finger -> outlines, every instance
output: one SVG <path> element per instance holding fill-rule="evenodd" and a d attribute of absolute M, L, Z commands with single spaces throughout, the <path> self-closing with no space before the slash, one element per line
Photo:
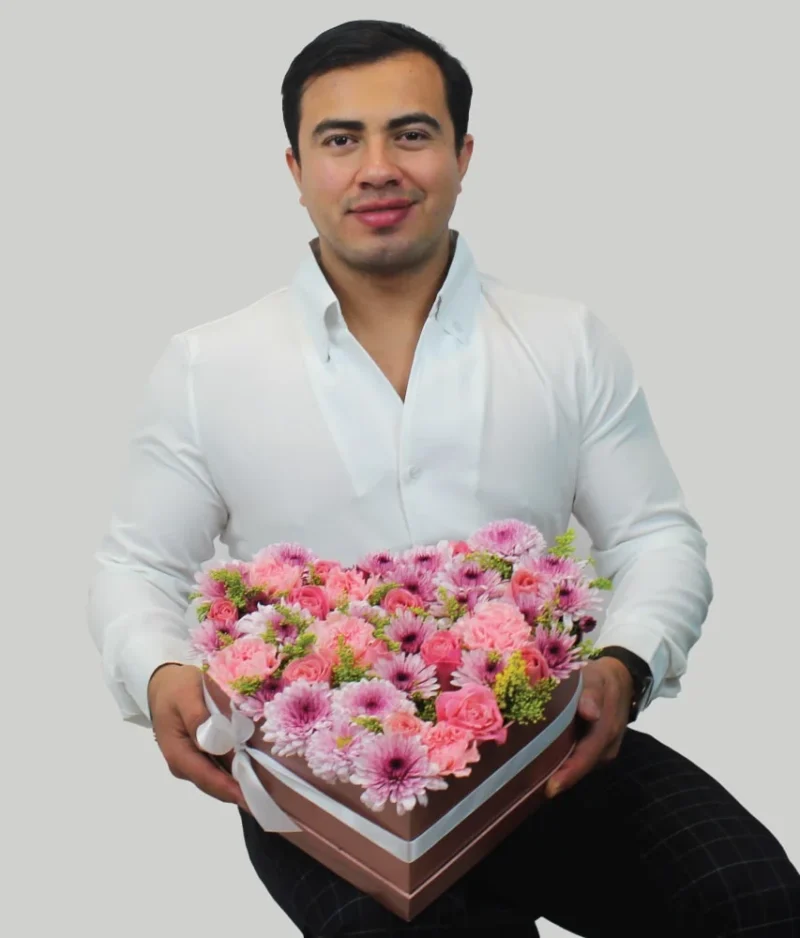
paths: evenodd
<path fill-rule="evenodd" d="M 553 797 L 557 794 L 571 787 L 582 778 L 596 765 L 610 740 L 610 735 L 606 726 L 601 723 L 594 723 L 587 732 L 577 744 L 572 754 L 552 776 L 548 781 L 546 788 L 547 797 Z"/>
<path fill-rule="evenodd" d="M 604 697 L 604 686 L 599 682 L 593 681 L 585 686 L 579 699 L 578 706 L 578 714 L 584 719 L 592 722 L 598 720 L 602 713 Z"/>
<path fill-rule="evenodd" d="M 171 740 L 169 745 L 164 747 L 164 754 L 172 772 L 178 777 L 190 781 L 205 793 L 223 802 L 243 804 L 243 797 L 240 787 L 233 777 L 216 765 L 212 759 L 195 747 L 188 737 Z"/>

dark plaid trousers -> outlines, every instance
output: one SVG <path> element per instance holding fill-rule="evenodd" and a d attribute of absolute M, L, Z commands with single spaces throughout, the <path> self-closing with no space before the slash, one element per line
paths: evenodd
<path fill-rule="evenodd" d="M 726 936 L 800 938 L 800 876 L 773 835 L 706 772 L 648 734 L 628 728 L 618 758 L 595 769 L 574 787 L 548 802 L 466 876 L 413 921 L 407 924 L 277 835 L 264 833 L 250 815 L 240 811 L 246 845 L 253 867 L 271 895 L 306 938 L 398 938 L 408 936 L 463 938 L 528 938 L 538 935 L 535 920 L 542 917 L 586 938 L 708 938 Z"/>

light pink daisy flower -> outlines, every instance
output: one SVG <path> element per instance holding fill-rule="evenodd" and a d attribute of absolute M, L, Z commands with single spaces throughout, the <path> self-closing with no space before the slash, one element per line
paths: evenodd
<path fill-rule="evenodd" d="M 264 740 L 273 743 L 273 754 L 279 756 L 302 755 L 309 739 L 315 730 L 331 725 L 332 718 L 331 691 L 327 685 L 320 682 L 315 683 L 300 680 L 291 683 L 276 695 L 264 708 L 266 721 L 263 730 Z"/>
<path fill-rule="evenodd" d="M 542 553 L 546 548 L 546 542 L 540 531 L 535 527 L 515 519 L 508 519 L 489 523 L 478 530 L 467 541 L 472 549 L 496 554 L 508 560 L 514 561 L 524 556 L 534 556 Z"/>
<path fill-rule="evenodd" d="M 423 642 L 437 631 L 436 623 L 430 619 L 423 619 L 407 609 L 396 614 L 391 623 L 386 629 L 385 633 L 388 638 L 400 644 L 400 651 L 412 654 L 418 653 Z"/>
<path fill-rule="evenodd" d="M 490 599 L 499 598 L 505 590 L 505 585 L 499 572 L 492 570 L 483 570 L 476 561 L 465 561 L 457 557 L 447 565 L 438 577 L 438 585 L 442 587 L 460 603 L 466 604 L 472 613 L 482 598 Z"/>
<path fill-rule="evenodd" d="M 225 584 L 212 578 L 208 572 L 197 572 L 194 578 L 197 585 L 196 592 L 200 592 L 201 600 L 208 601 L 226 597 L 226 589 Z"/>
<path fill-rule="evenodd" d="M 436 582 L 433 573 L 421 567 L 401 563 L 395 568 L 392 579 L 404 589 L 419 599 L 421 606 L 436 599 Z"/>
<path fill-rule="evenodd" d="M 483 648 L 464 652 L 461 665 L 452 673 L 451 682 L 458 687 L 464 687 L 470 684 L 480 684 L 491 686 L 500 672 L 504 669 L 510 657 L 510 652 L 502 653 L 498 659 L 496 655 L 491 658 L 488 651 Z"/>
<path fill-rule="evenodd" d="M 552 675 L 560 680 L 567 678 L 571 672 L 583 666 L 575 646 L 578 637 L 557 629 L 549 629 L 539 624 L 533 634 L 533 644 L 544 656 Z"/>
<path fill-rule="evenodd" d="M 305 757 L 313 773 L 327 782 L 348 781 L 353 771 L 353 758 L 360 751 L 361 741 L 368 731 L 364 728 L 352 723 L 346 715 L 335 712 L 330 726 L 316 730 L 307 743 Z"/>
<path fill-rule="evenodd" d="M 373 717 L 381 720 L 394 711 L 417 712 L 413 702 L 400 690 L 387 680 L 365 678 L 358 682 L 345 683 L 333 692 L 333 706 L 336 712 L 343 714 L 352 720 L 358 717 Z"/>
<path fill-rule="evenodd" d="M 412 809 L 418 803 L 423 806 L 428 805 L 427 791 L 446 789 L 448 784 L 437 774 L 429 759 L 427 750 L 418 738 L 397 734 L 384 735 L 369 735 L 363 741 L 360 751 L 354 760 L 354 770 L 350 781 L 365 788 L 361 800 L 374 811 L 381 811 L 388 802 L 396 805 L 398 814 L 403 814 Z"/>
<path fill-rule="evenodd" d="M 520 564 L 520 568 L 528 570 L 535 574 L 542 574 L 549 579 L 558 578 L 556 579 L 571 578 L 576 579 L 583 576 L 585 564 L 568 557 L 561 557 L 549 554 L 523 560 Z"/>
<path fill-rule="evenodd" d="M 420 655 L 400 652 L 378 659 L 373 666 L 373 670 L 377 675 L 408 695 L 418 693 L 424 698 L 434 697 L 439 688 L 436 666 L 427 666 Z"/>
<path fill-rule="evenodd" d="M 379 551 L 368 554 L 358 561 L 356 567 L 370 576 L 377 576 L 382 578 L 386 582 L 392 581 L 392 575 L 398 562 L 398 557 L 389 551 Z"/>

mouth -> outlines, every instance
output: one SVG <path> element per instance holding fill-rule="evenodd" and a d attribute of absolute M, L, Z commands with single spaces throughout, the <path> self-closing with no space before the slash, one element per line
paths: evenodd
<path fill-rule="evenodd" d="M 408 199 L 397 199 L 365 203 L 350 211 L 361 222 L 371 228 L 380 228 L 393 227 L 401 223 L 409 215 L 415 204 Z"/>

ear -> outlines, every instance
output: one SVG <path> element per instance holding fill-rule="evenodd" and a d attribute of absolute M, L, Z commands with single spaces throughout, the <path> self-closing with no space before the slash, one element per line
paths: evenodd
<path fill-rule="evenodd" d="M 463 146 L 458 156 L 459 180 L 460 178 L 459 189 L 461 193 L 463 180 L 467 172 L 472 156 L 474 148 L 474 137 L 470 134 L 465 135 Z"/>
<path fill-rule="evenodd" d="M 292 148 L 288 147 L 285 152 L 285 157 L 287 165 L 291 173 L 299 191 L 301 192 L 300 200 L 300 204 L 305 205 L 302 193 L 302 170 L 294 155 Z"/>

